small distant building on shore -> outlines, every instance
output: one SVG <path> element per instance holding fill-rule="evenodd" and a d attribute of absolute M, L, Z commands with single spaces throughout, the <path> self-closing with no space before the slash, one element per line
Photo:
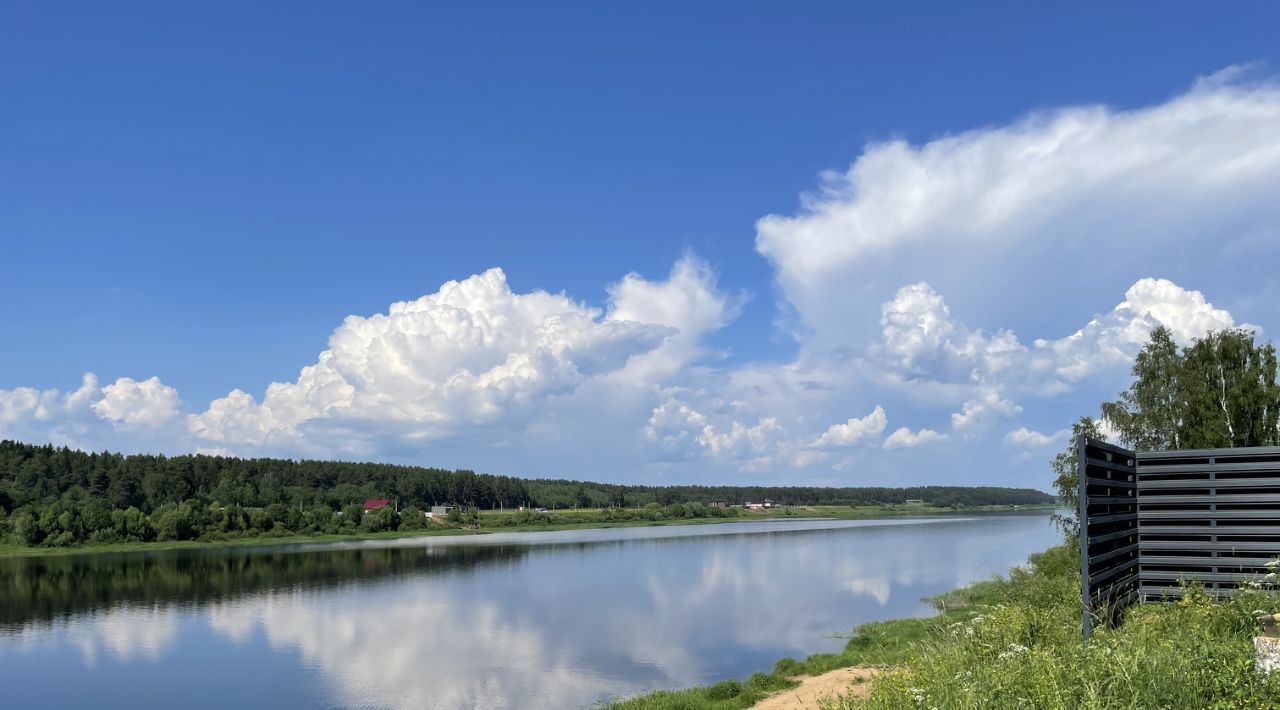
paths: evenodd
<path fill-rule="evenodd" d="M 390 499 L 369 499 L 364 502 L 363 507 L 364 512 L 366 513 L 386 507 L 390 505 Z"/>
<path fill-rule="evenodd" d="M 446 516 L 453 510 L 454 506 L 446 505 L 432 505 L 430 513 L 433 518 L 437 516 Z"/>
<path fill-rule="evenodd" d="M 712 500 L 707 503 L 707 507 L 724 508 L 730 507 L 728 501 L 720 499 Z"/>
<path fill-rule="evenodd" d="M 905 504 L 908 505 L 920 505 L 920 506 L 924 505 L 924 501 L 921 499 L 906 499 Z"/>
<path fill-rule="evenodd" d="M 765 498 L 762 502 L 762 506 L 767 509 L 778 507 L 773 500 Z"/>
<path fill-rule="evenodd" d="M 745 508 L 751 510 L 762 510 L 776 507 L 773 501 L 766 499 L 759 502 L 746 502 L 744 505 Z"/>

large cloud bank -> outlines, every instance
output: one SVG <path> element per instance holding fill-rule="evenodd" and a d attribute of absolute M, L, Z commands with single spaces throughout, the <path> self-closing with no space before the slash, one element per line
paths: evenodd
<path fill-rule="evenodd" d="M 384 313 L 349 317 L 331 334 L 327 348 L 292 381 L 273 384 L 260 394 L 235 390 L 205 406 L 181 401 L 178 391 L 156 379 L 120 378 L 104 386 L 91 373 L 69 390 L 0 389 L 0 436 L 96 448 L 382 458 L 627 480 L 760 480 L 806 482 L 966 482 L 983 442 L 1036 451 L 1062 442 L 1062 427 L 1123 385 L 1127 367 L 1153 327 L 1167 325 L 1182 343 L 1220 327 L 1248 326 L 1205 294 L 1247 307 L 1278 287 L 1259 255 L 1276 251 L 1280 205 L 1280 88 L 1229 71 L 1199 81 L 1187 92 L 1158 105 L 1126 111 L 1088 105 L 1032 114 L 1011 124 L 957 133 L 916 146 L 900 140 L 871 144 L 845 171 L 828 173 L 795 215 L 766 215 L 757 225 L 756 248 L 773 266 L 783 323 L 799 347 L 791 361 L 726 364 L 707 337 L 732 323 L 744 299 L 720 289 L 714 270 L 692 253 L 679 259 L 664 280 L 629 273 L 603 288 L 601 306 L 550 291 L 513 292 L 500 268 L 448 283 L 414 301 L 391 304 Z M 1012 465 L 985 478 L 1043 486 L 1046 477 Z"/>

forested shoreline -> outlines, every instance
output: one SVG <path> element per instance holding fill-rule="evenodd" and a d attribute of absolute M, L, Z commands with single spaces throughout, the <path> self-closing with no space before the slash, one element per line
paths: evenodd
<path fill-rule="evenodd" d="M 86 452 L 65 448 L 0 440 L 0 543 L 56 547 L 123 542 L 171 541 L 297 534 L 352 534 L 425 528 L 428 524 L 418 511 L 440 503 L 475 509 L 515 509 L 519 507 L 643 509 L 665 518 L 704 517 L 723 512 L 704 505 L 714 499 L 736 504 L 769 498 L 781 505 L 891 505 L 917 499 L 935 507 L 963 508 L 990 505 L 1041 505 L 1055 502 L 1051 495 L 1032 489 L 950 486 L 842 488 L 745 486 L 634 486 L 566 480 L 528 479 L 470 471 L 371 463 L 184 455 L 175 457 Z M 392 499 L 395 505 L 366 514 L 362 502 L 378 498 Z"/>

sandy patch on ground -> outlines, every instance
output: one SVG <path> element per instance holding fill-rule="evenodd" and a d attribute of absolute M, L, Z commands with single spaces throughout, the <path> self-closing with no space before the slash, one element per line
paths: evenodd
<path fill-rule="evenodd" d="M 769 697 L 753 706 L 753 710 L 815 710 L 818 706 L 818 700 L 822 698 L 835 698 L 841 695 L 864 697 L 870 689 L 867 681 L 879 673 L 879 669 L 867 667 L 852 667 L 834 670 L 821 675 L 797 678 L 802 684 L 798 687 Z"/>

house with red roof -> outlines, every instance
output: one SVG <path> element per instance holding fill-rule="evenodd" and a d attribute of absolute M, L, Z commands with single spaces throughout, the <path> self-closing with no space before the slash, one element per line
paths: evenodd
<path fill-rule="evenodd" d="M 364 502 L 363 507 L 365 514 L 375 510 L 386 507 L 390 504 L 390 499 L 369 499 Z"/>

